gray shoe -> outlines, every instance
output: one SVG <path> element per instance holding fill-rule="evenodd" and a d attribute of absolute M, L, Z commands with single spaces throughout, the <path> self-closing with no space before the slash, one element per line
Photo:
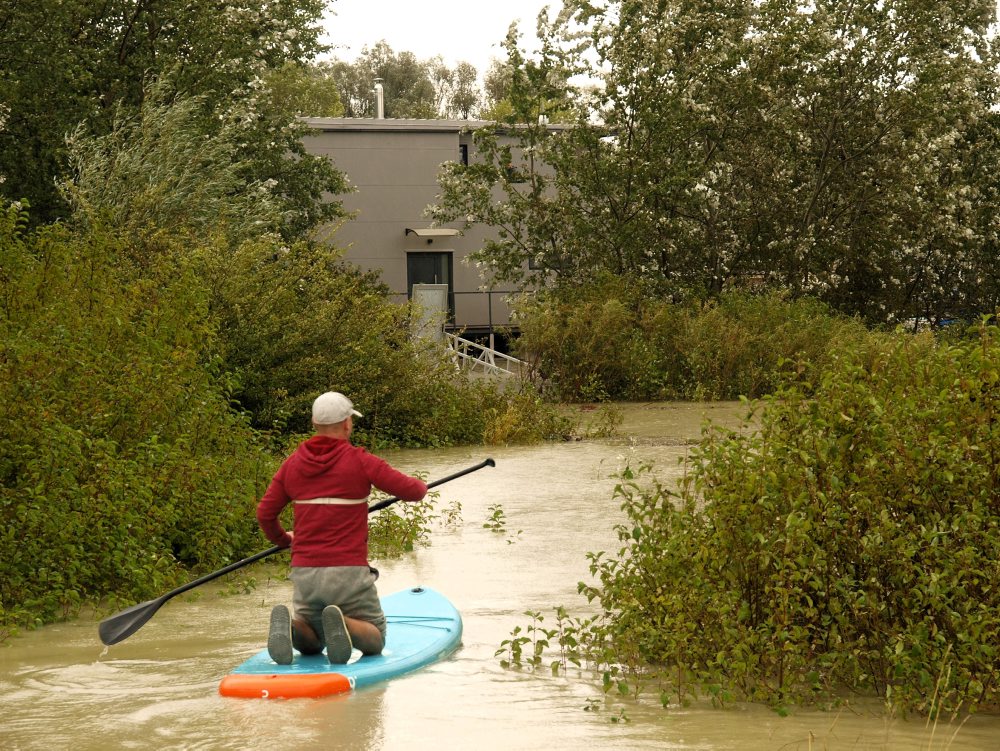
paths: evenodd
<path fill-rule="evenodd" d="M 283 605 L 277 605 L 271 610 L 270 625 L 267 647 L 269 655 L 274 662 L 281 665 L 290 665 L 293 659 L 291 621 L 288 608 Z"/>
<path fill-rule="evenodd" d="M 350 659 L 352 652 L 352 642 L 341 610 L 336 605 L 330 605 L 325 608 L 322 614 L 322 621 L 327 649 L 327 656 L 330 664 L 346 664 Z"/>

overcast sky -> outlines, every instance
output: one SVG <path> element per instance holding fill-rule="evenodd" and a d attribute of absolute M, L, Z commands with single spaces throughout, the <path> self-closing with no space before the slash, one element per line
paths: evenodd
<path fill-rule="evenodd" d="M 473 64 L 481 76 L 489 66 L 491 58 L 507 59 L 501 46 L 511 22 L 517 20 L 522 34 L 521 46 L 531 51 L 536 48 L 534 32 L 538 12 L 547 5 L 552 16 L 561 6 L 561 0 L 332 0 L 325 22 L 327 32 L 324 42 L 333 45 L 332 56 L 352 62 L 365 46 L 371 46 L 384 39 L 395 52 L 411 51 L 422 61 L 440 55 L 451 65 L 463 60 Z"/>

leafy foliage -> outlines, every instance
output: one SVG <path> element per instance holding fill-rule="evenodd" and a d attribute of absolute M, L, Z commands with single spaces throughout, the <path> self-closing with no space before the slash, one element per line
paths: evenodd
<path fill-rule="evenodd" d="M 268 108 L 302 117 L 339 117 L 344 115 L 344 108 L 331 75 L 330 67 L 321 63 L 307 65 L 289 61 L 282 68 L 268 72 L 266 90 L 272 102 Z"/>
<path fill-rule="evenodd" d="M 439 115 L 464 119 L 469 119 L 477 108 L 480 101 L 480 93 L 477 87 L 477 69 L 468 62 L 458 62 L 454 68 L 449 67 L 439 55 L 428 62 L 431 79 L 435 89 L 437 105 L 436 110 Z"/>
<path fill-rule="evenodd" d="M 281 231 L 288 237 L 296 236 L 334 216 L 336 205 L 324 206 L 320 200 L 324 191 L 337 193 L 344 183 L 326 159 L 306 154 L 292 112 L 280 108 L 282 100 L 268 89 L 269 74 L 289 64 L 311 60 L 322 49 L 318 39 L 324 0 L 279 0 L 264 4 L 247 0 L 164 0 L 155 4 L 88 0 L 9 4 L 0 14 L 0 110 L 9 113 L 0 132 L 0 173 L 6 177 L 0 192 L 11 200 L 27 199 L 33 208 L 33 220 L 43 223 L 66 215 L 67 208 L 56 188 L 68 171 L 65 136 L 82 126 L 97 139 L 139 111 L 153 82 L 168 87 L 179 99 L 201 101 L 201 133 L 210 139 L 239 130 L 239 137 L 227 141 L 237 147 L 242 177 L 252 191 L 266 183 L 272 197 L 280 203 L 287 220 Z"/>
<path fill-rule="evenodd" d="M 365 48 L 354 63 L 338 60 L 322 64 L 330 73 L 337 86 L 347 117 L 375 117 L 375 96 L 373 92 L 376 80 L 381 78 L 384 94 L 384 114 L 386 118 L 402 118 L 469 117 L 479 99 L 475 84 L 477 72 L 474 66 L 466 62 L 460 62 L 452 69 L 439 57 L 428 60 L 420 60 L 410 51 L 395 52 L 384 40 Z"/>
<path fill-rule="evenodd" d="M 136 601 L 160 594 L 184 569 L 211 569 L 235 559 L 257 541 L 252 507 L 274 467 L 241 417 L 230 410 L 226 394 L 228 383 L 211 354 L 206 296 L 189 267 L 164 259 L 140 276 L 118 261 L 123 244 L 106 233 L 73 236 L 59 226 L 29 233 L 25 212 L 10 206 L 0 216 L 0 419 L 5 427 L 0 436 L 0 625 L 40 623 L 73 612 L 85 600 Z"/>
<path fill-rule="evenodd" d="M 480 134 L 481 165 L 447 165 L 440 176 L 442 196 L 432 215 L 439 222 L 466 220 L 494 227 L 499 237 L 483 246 L 477 260 L 499 279 L 525 284 L 580 285 L 608 273 L 648 279 L 666 294 L 716 295 L 729 288 L 760 284 L 818 297 L 839 310 L 877 323 L 917 316 L 933 318 L 989 312 L 999 299 L 995 279 L 998 140 L 995 55 L 988 27 L 997 9 L 988 3 L 970 3 L 939 16 L 941 4 L 922 1 L 866 4 L 762 2 L 689 3 L 623 0 L 598 6 L 584 0 L 569 0 L 556 22 L 539 26 L 543 47 L 530 59 L 510 46 L 510 83 L 499 80 L 510 119 L 497 132 Z M 575 113 L 572 128 L 543 127 L 538 116 L 557 122 L 552 112 Z M 508 180 L 511 154 L 523 180 Z M 581 78 L 598 85 L 570 85 Z"/>
<path fill-rule="evenodd" d="M 190 246 L 185 236 L 160 235 L 160 253 L 148 256 L 93 219 L 85 231 L 58 225 L 31 231 L 24 209 L 11 205 L 0 217 L 0 413 L 4 426 L 0 448 L 0 633 L 70 615 L 83 603 L 107 598 L 112 604 L 150 599 L 193 571 L 216 569 L 255 550 L 261 544 L 253 509 L 286 447 L 287 430 L 306 430 L 309 403 L 322 388 L 343 388 L 366 410 L 357 438 L 370 446 L 479 443 L 499 414 L 533 427 L 516 440 L 541 440 L 546 424 L 569 432 L 552 408 L 525 397 L 511 398 L 486 385 L 475 388 L 456 376 L 453 363 L 413 345 L 404 310 L 388 303 L 371 279 L 340 264 L 330 250 L 306 243 L 286 247 L 274 237 L 243 243 L 225 255 L 226 241 Z M 398 524 L 383 518 L 375 535 L 385 550 L 408 549 L 426 539 L 429 509 L 408 504 Z"/>
<path fill-rule="evenodd" d="M 406 309 L 389 304 L 375 279 L 341 264 L 337 251 L 307 240 L 314 228 L 342 214 L 340 203 L 324 196 L 344 192 L 347 185 L 325 157 L 306 154 L 296 113 L 339 114 L 336 91 L 325 87 L 329 71 L 304 65 L 315 53 L 320 0 L 130 3 L 19 3 L 0 12 L 0 192 L 30 196 L 39 208 L 29 216 L 23 203 L 0 204 L 0 458 L 0 635 L 68 615 L 86 601 L 116 604 L 149 598 L 192 572 L 220 567 L 260 546 L 253 510 L 291 430 L 306 430 L 309 403 L 318 391 L 335 387 L 353 394 L 367 417 L 357 437 L 372 447 L 479 442 L 493 423 L 534 421 L 532 431 L 493 430 L 505 440 L 538 440 L 547 426 L 563 424 L 535 400 L 510 398 L 494 387 L 465 384 L 445 356 L 412 343 Z M 424 509 L 383 536 L 389 545 L 411 546 L 425 537 Z"/>
<path fill-rule="evenodd" d="M 418 545 L 427 544 L 431 531 L 430 524 L 434 517 L 432 500 L 428 498 L 416 503 L 397 503 L 372 515 L 369 521 L 369 543 L 372 555 L 380 559 L 395 557 L 407 552 L 412 552 Z"/>
<path fill-rule="evenodd" d="M 539 378 L 557 399 L 572 401 L 668 399 L 732 399 L 740 396 L 757 397 L 774 390 L 793 363 L 800 361 L 820 365 L 828 361 L 847 341 L 868 337 L 862 324 L 832 314 L 827 306 L 813 299 L 789 300 L 786 295 L 729 292 L 714 300 L 679 304 L 650 295 L 647 287 L 608 277 L 602 283 L 527 299 L 516 311 L 522 332 L 517 344 L 519 355 L 532 363 Z"/>
<path fill-rule="evenodd" d="M 558 440 L 567 438 L 578 430 L 578 425 L 555 409 L 552 403 L 542 398 L 532 386 L 526 385 L 515 391 L 508 389 L 501 394 L 487 389 L 482 405 L 484 424 L 481 441 L 487 445 L 507 445 L 536 443 L 546 440 Z"/>
<path fill-rule="evenodd" d="M 68 139 L 68 154 L 73 180 L 63 185 L 76 221 L 106 222 L 134 238 L 142 259 L 168 243 L 164 239 L 181 235 L 196 237 L 222 231 L 232 244 L 281 230 L 289 218 L 283 213 L 287 206 L 273 193 L 274 181 L 247 181 L 254 157 L 241 152 L 240 142 L 245 136 L 242 126 L 226 125 L 211 135 L 205 134 L 204 111 L 208 101 L 204 97 L 182 98 L 174 96 L 167 85 L 153 85 L 137 115 L 122 107 L 108 135 L 91 136 L 81 127 Z"/>
<path fill-rule="evenodd" d="M 433 524 L 440 528 L 452 530 L 462 524 L 461 503 L 453 499 L 444 509 L 437 508 L 440 494 L 432 490 L 422 501 L 396 503 L 369 516 L 369 544 L 371 557 L 378 559 L 396 558 L 421 546 L 429 544 Z M 376 492 L 373 501 L 383 500 L 380 494 Z"/>
<path fill-rule="evenodd" d="M 709 430 L 692 456 L 691 471 L 675 492 L 628 470 L 616 490 L 627 519 L 618 528 L 618 554 L 590 553 L 596 584 L 580 583 L 580 590 L 600 604 L 602 617 L 574 624 L 587 658 L 604 668 L 606 683 L 632 676 L 635 687 L 661 683 L 664 703 L 702 692 L 717 701 L 760 700 L 781 707 L 789 702 L 837 702 L 845 690 L 884 697 L 891 706 L 933 715 L 995 706 L 1000 692 L 1000 663 L 997 659 L 1000 605 L 995 584 L 1000 554 L 1000 435 L 997 431 L 1000 330 L 983 325 L 977 337 L 950 344 L 898 335 L 848 346 L 828 369 L 804 371 L 802 379 L 763 401 L 740 430 Z"/>
<path fill-rule="evenodd" d="M 483 109 L 481 113 L 482 119 L 498 122 L 506 122 L 513 115 L 508 97 L 513 75 L 513 71 L 510 65 L 494 58 L 490 66 L 484 74 L 483 79 Z"/>
<path fill-rule="evenodd" d="M 206 246 L 198 259 L 199 274 L 211 288 L 212 311 L 218 323 L 220 359 L 238 383 L 232 395 L 253 417 L 254 425 L 262 430 L 308 432 L 310 404 L 320 390 L 331 389 L 348 393 L 365 416 L 355 424 L 355 439 L 370 447 L 447 445 L 489 442 L 497 443 L 530 442 L 568 433 L 567 423 L 534 395 L 505 394 L 487 382 L 471 382 L 459 372 L 444 350 L 412 338 L 408 310 L 388 301 L 383 286 L 372 276 L 340 262 L 338 252 L 309 242 L 288 246 L 264 239 L 242 245 L 228 255 Z M 513 432 L 499 427 L 505 419 L 524 426 Z"/>

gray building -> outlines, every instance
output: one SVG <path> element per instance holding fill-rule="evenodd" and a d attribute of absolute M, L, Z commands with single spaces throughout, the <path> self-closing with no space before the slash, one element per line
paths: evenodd
<path fill-rule="evenodd" d="M 436 201 L 438 193 L 437 174 L 444 161 L 468 162 L 475 157 L 472 130 L 487 124 L 481 121 L 338 118 L 305 118 L 311 132 L 303 142 L 310 153 L 328 156 L 339 170 L 345 172 L 355 192 L 342 197 L 344 208 L 356 215 L 338 228 L 330 241 L 346 249 L 345 259 L 365 270 L 378 270 L 396 302 L 403 302 L 411 297 L 414 285 L 447 285 L 447 295 L 440 298 L 448 309 L 448 330 L 463 331 L 469 336 L 482 336 L 510 323 L 507 289 L 487 290 L 477 269 L 463 260 L 482 246 L 490 229 L 477 226 L 460 232 L 460 224 L 432 229 L 423 209 Z"/>

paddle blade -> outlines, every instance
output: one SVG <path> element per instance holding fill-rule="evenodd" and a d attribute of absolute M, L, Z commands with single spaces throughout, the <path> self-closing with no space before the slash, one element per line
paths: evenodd
<path fill-rule="evenodd" d="M 103 620 L 99 625 L 99 635 L 101 640 L 105 645 L 110 646 L 126 639 L 142 627 L 155 613 L 165 601 L 162 597 L 155 600 L 139 603 Z"/>

